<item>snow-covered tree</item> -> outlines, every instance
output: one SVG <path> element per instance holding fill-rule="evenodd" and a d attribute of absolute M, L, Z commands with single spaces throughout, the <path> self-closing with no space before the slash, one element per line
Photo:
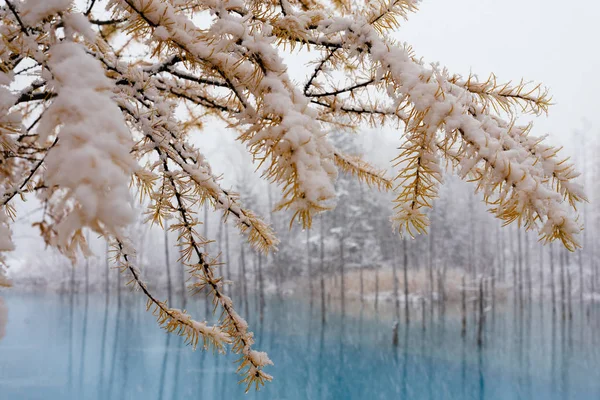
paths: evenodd
<path fill-rule="evenodd" d="M 115 261 L 142 291 L 164 327 L 185 336 L 189 342 L 222 351 L 229 345 L 240 355 L 240 371 L 249 387 L 272 379 L 262 368 L 271 363 L 266 354 L 252 349 L 253 335 L 223 290 L 224 281 L 214 268 L 221 262 L 204 247 L 209 240 L 199 234 L 198 205 L 209 204 L 226 219 L 234 219 L 255 249 L 266 253 L 278 244 L 272 229 L 242 203 L 242 199 L 222 185 L 201 152 L 190 138 L 213 116 L 225 122 L 262 169 L 264 178 L 282 188 L 276 210 L 291 210 L 294 220 L 309 228 L 315 215 L 334 207 L 336 196 L 334 185 L 339 168 L 375 188 L 394 190 L 394 223 L 403 233 L 424 233 L 429 223 L 428 212 L 442 179 L 443 163 L 451 164 L 462 178 L 475 180 L 491 212 L 507 223 L 515 222 L 538 231 L 544 241 L 560 240 L 570 251 L 578 246 L 576 235 L 581 230 L 573 209 L 584 197 L 581 188 L 571 180 L 578 174 L 541 138 L 530 134 L 531 126 L 515 123 L 518 113 L 545 114 L 551 102 L 547 91 L 540 85 L 501 83 L 494 76 L 481 80 L 474 75 L 464 77 L 418 58 L 409 45 L 394 42 L 388 34 L 419 5 L 417 0 L 383 0 L 364 2 L 305 0 L 196 0 L 6 0 L 0 9 L 0 251 L 12 251 L 11 228 L 15 202 L 33 193 L 43 204 L 44 215 L 36 224 L 46 243 L 74 259 L 79 252 L 88 253 L 83 229 L 90 229 L 112 241 Z M 157 299 L 141 280 L 127 229 L 135 219 L 131 185 L 141 194 L 149 224 L 171 219 L 170 229 L 178 233 L 181 256 L 199 290 L 206 288 L 222 313 L 218 324 L 210 326 Z M 328 132 L 355 129 L 364 124 L 397 126 L 400 150 L 396 162 L 399 172 L 392 180 L 362 160 L 337 149 L 328 138 Z M 304 83 L 291 79 L 287 66 L 299 49 L 312 54 L 314 62 Z M 0 284 L 7 284 L 0 268 Z"/>

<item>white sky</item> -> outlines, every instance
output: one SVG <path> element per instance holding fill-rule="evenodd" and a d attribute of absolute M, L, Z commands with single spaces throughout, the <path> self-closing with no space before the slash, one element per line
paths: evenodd
<path fill-rule="evenodd" d="M 415 52 L 429 61 L 438 61 L 454 72 L 465 74 L 472 71 L 485 78 L 492 71 L 502 80 L 518 80 L 522 78 L 542 83 L 550 88 L 554 103 L 547 118 L 539 118 L 534 133 L 550 133 L 560 141 L 560 137 L 582 126 L 582 118 L 595 119 L 599 103 L 596 96 L 600 91 L 600 81 L 594 77 L 600 65 L 600 57 L 597 41 L 600 36 L 600 25 L 597 18 L 600 14 L 600 3 L 588 0 L 560 1 L 556 0 L 424 0 L 418 13 L 412 15 L 395 37 L 413 45 Z"/>

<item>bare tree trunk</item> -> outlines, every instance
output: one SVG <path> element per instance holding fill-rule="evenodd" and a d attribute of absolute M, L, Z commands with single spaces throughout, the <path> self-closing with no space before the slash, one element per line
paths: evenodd
<path fill-rule="evenodd" d="M 109 264 L 108 259 L 108 241 L 106 241 L 106 264 L 107 268 L 106 275 L 106 291 L 104 312 L 101 344 L 100 355 L 100 375 L 97 389 L 99 394 L 104 388 L 104 378 L 106 351 L 105 351 L 107 331 L 108 325 L 109 298 L 108 293 L 108 268 Z"/>
<path fill-rule="evenodd" d="M 590 288 L 590 292 L 595 295 L 597 290 L 599 273 L 598 272 L 598 263 L 596 262 L 595 251 L 595 246 L 587 246 L 589 253 L 588 259 L 589 261 L 589 267 L 591 270 Z M 590 238 L 588 239 L 589 243 L 595 243 L 594 231 L 589 231 Z"/>
<path fill-rule="evenodd" d="M 496 224 L 496 249 L 495 249 L 497 264 L 497 269 L 496 267 L 497 272 L 496 277 L 502 280 L 502 272 L 504 263 L 503 256 L 504 248 L 502 242 L 502 233 L 499 224 Z"/>
<path fill-rule="evenodd" d="M 593 230 L 584 229 L 583 232 L 583 249 L 578 253 L 580 285 L 579 291 L 580 307 L 581 313 L 583 316 L 584 300 L 584 294 L 585 284 L 583 268 L 583 259 L 582 250 L 587 249 L 593 251 L 593 246 L 588 248 L 588 236 Z M 587 160 L 587 146 L 580 146 L 583 169 L 582 167 L 582 178 L 584 187 L 588 187 Z M 588 202 L 583 202 L 582 211 L 583 223 L 584 228 L 588 226 Z M 586 130 L 584 130 L 581 135 L 585 138 L 586 134 Z M 582 144 L 587 141 L 582 140 Z M 588 260 L 593 260 L 593 258 L 588 258 Z"/>
<path fill-rule="evenodd" d="M 359 268 L 360 278 L 360 295 L 361 305 L 364 304 L 364 261 L 362 255 L 363 253 L 364 255 L 364 242 L 361 248 L 361 260 Z"/>
<path fill-rule="evenodd" d="M 217 246 L 218 248 L 217 253 L 220 259 L 221 257 L 222 259 L 222 255 L 223 235 L 223 228 L 224 224 L 222 220 L 218 225 L 217 236 Z"/>
<path fill-rule="evenodd" d="M 560 261 L 561 275 L 561 301 L 562 319 L 565 320 L 566 316 L 566 296 L 565 273 L 565 266 L 564 251 L 560 251 L 560 256 L 559 257 Z"/>
<path fill-rule="evenodd" d="M 440 294 L 440 314 L 444 316 L 445 314 L 446 305 L 446 301 L 447 295 L 446 297 L 445 280 L 445 266 L 444 266 L 442 271 L 437 270 L 438 280 L 438 286 Z"/>
<path fill-rule="evenodd" d="M 510 248 L 511 254 L 512 267 L 513 289 L 513 296 L 515 304 L 518 300 L 518 263 L 517 256 L 515 250 L 514 242 L 513 238 L 516 236 L 510 235 L 508 239 L 509 239 Z"/>
<path fill-rule="evenodd" d="M 468 264 L 469 272 L 471 273 L 471 277 L 474 278 L 476 273 L 475 268 L 475 234 L 474 213 L 470 211 L 469 216 L 470 236 L 469 247 L 468 260 Z M 474 209 L 473 200 L 473 195 L 469 195 L 469 209 L 472 210 Z"/>
<path fill-rule="evenodd" d="M 121 276 L 122 274 L 120 270 L 117 270 L 117 303 L 119 307 L 120 307 L 122 303 L 121 294 Z"/>
<path fill-rule="evenodd" d="M 435 255 L 434 250 L 435 252 L 434 243 L 434 231 L 432 230 L 429 234 L 429 263 L 429 271 L 428 269 L 429 275 L 429 297 L 431 308 L 432 313 L 433 311 L 433 306 L 434 300 L 433 296 L 434 290 L 434 269 Z"/>
<path fill-rule="evenodd" d="M 491 282 L 491 298 L 492 318 L 492 326 L 494 323 L 495 310 L 496 294 L 496 271 L 492 269 Z"/>
<path fill-rule="evenodd" d="M 582 255 L 583 251 L 581 249 L 578 253 L 579 278 L 579 294 L 580 306 L 582 309 L 583 305 L 584 283 L 583 270 L 583 259 Z"/>
<path fill-rule="evenodd" d="M 259 291 L 259 304 L 260 308 L 259 312 L 261 323 L 262 324 L 264 313 L 265 304 L 264 281 L 262 269 L 262 254 L 258 252 L 258 269 Z"/>
<path fill-rule="evenodd" d="M 532 275 L 530 255 L 529 237 L 527 232 L 524 233 L 525 258 L 527 278 L 528 300 L 529 305 L 531 305 L 532 299 Z"/>
<path fill-rule="evenodd" d="M 82 332 L 81 336 L 82 338 L 82 342 L 80 352 L 80 363 L 78 372 L 80 377 L 79 385 L 79 389 L 80 393 L 84 393 L 84 387 L 83 382 L 85 374 L 85 356 L 87 347 L 86 344 L 87 335 L 88 319 L 88 308 L 89 304 L 88 285 L 88 275 L 89 263 L 86 262 L 86 292 L 84 310 L 84 315 Z M 89 237 L 89 233 L 87 236 Z"/>
<path fill-rule="evenodd" d="M 105 249 L 106 272 L 105 270 L 105 295 L 108 302 L 109 292 L 109 280 L 110 262 L 110 258 L 109 243 L 107 238 L 106 242 Z"/>
<path fill-rule="evenodd" d="M 591 275 L 590 289 L 591 293 L 595 293 L 596 291 L 596 279 L 597 281 L 596 272 L 596 264 L 595 260 L 591 257 L 591 262 L 590 264 L 592 276 Z"/>
<path fill-rule="evenodd" d="M 590 258 L 591 262 L 592 275 L 591 280 L 590 290 L 595 296 L 596 290 L 598 277 L 597 268 L 597 263 L 592 254 Z M 593 248 L 589 249 L 593 252 Z"/>
<path fill-rule="evenodd" d="M 320 281 L 321 301 L 321 305 L 322 323 L 324 324 L 326 321 L 326 305 L 325 282 L 325 271 L 324 248 L 324 218 L 322 215 L 320 218 Z"/>
<path fill-rule="evenodd" d="M 376 268 L 375 273 L 375 302 L 374 306 L 376 311 L 378 310 L 379 290 L 379 268 Z"/>
<path fill-rule="evenodd" d="M 307 269 L 309 289 L 309 296 L 310 308 L 312 311 L 313 305 L 313 299 L 314 295 L 313 286 L 313 277 L 312 264 L 310 246 L 310 229 L 306 229 L 306 242 L 307 264 Z"/>
<path fill-rule="evenodd" d="M 408 326 L 410 321 L 409 308 L 409 298 L 408 275 L 408 252 L 407 248 L 406 239 L 402 239 L 403 247 L 403 266 L 404 280 L 405 314 L 405 321 Z"/>
<path fill-rule="evenodd" d="M 73 355 L 74 351 L 73 350 L 74 345 L 73 340 L 74 313 L 75 279 L 75 265 L 71 265 L 71 271 L 70 294 L 70 307 L 69 330 L 69 368 L 69 386 L 72 387 L 73 383 L 74 368 Z"/>
<path fill-rule="evenodd" d="M 539 248 L 540 249 L 539 254 L 539 264 L 540 294 L 539 292 L 540 305 L 542 304 L 544 297 L 544 256 L 544 246 L 540 245 Z"/>
<path fill-rule="evenodd" d="M 218 239 L 217 240 L 218 252 L 217 250 L 218 257 L 220 262 L 226 262 L 223 259 L 222 248 L 223 250 L 223 236 L 224 224 L 226 227 L 226 223 L 223 221 L 219 221 L 217 235 Z M 222 289 L 227 290 L 226 286 Z M 228 264 L 228 259 L 226 263 Z"/>
<path fill-rule="evenodd" d="M 392 339 L 392 343 L 394 347 L 397 347 L 399 342 L 398 334 L 399 322 L 397 321 L 395 321 L 393 325 Z"/>
<path fill-rule="evenodd" d="M 483 328 L 485 319 L 484 310 L 485 305 L 484 300 L 483 277 L 480 277 L 479 282 L 479 318 L 477 342 L 478 347 L 482 347 L 483 343 Z"/>
<path fill-rule="evenodd" d="M 240 285 L 241 294 L 245 309 L 245 315 L 247 319 L 250 315 L 249 312 L 248 295 L 247 291 L 246 270 L 245 256 L 244 245 L 241 241 L 240 246 L 241 256 L 239 270 L 240 279 L 239 279 L 241 286 Z"/>
<path fill-rule="evenodd" d="M 555 275 L 553 246 L 549 245 L 550 273 L 551 293 L 551 297 L 552 307 L 553 317 L 556 313 L 556 296 L 555 279 Z"/>
<path fill-rule="evenodd" d="M 502 257 L 501 272 L 502 275 L 501 280 L 504 283 L 506 283 L 508 278 L 507 279 L 508 273 L 508 267 L 506 247 L 506 233 L 507 233 L 505 229 L 502 229 L 498 228 L 500 229 L 501 247 L 502 251 L 501 252 Z"/>
<path fill-rule="evenodd" d="M 571 273 L 569 269 L 569 268 L 566 269 L 567 283 L 567 295 L 568 315 L 568 319 L 572 321 L 572 284 Z M 565 253 L 565 257 L 566 259 L 566 255 Z"/>
<path fill-rule="evenodd" d="M 476 291 L 475 295 L 475 299 L 472 303 L 472 309 L 473 317 L 472 317 L 474 324 L 477 324 L 478 319 L 478 311 L 477 292 L 477 286 L 475 286 L 475 291 Z M 478 280 L 476 279 L 472 281 L 473 286 L 474 285 L 477 285 Z M 478 276 L 479 279 L 482 276 Z"/>
<path fill-rule="evenodd" d="M 466 294 L 466 281 L 464 273 L 462 277 L 461 298 L 462 323 L 461 336 L 464 338 L 466 334 L 467 316 Z"/>
<path fill-rule="evenodd" d="M 178 265 L 180 272 L 180 287 L 182 299 L 182 308 L 185 309 L 187 302 L 187 297 L 186 276 L 186 269 L 185 271 L 186 266 L 184 261 L 181 257 L 181 253 L 179 253 Z M 180 249 L 184 248 L 181 245 L 181 238 L 178 238 L 178 248 Z"/>
<path fill-rule="evenodd" d="M 421 297 L 421 308 L 422 326 L 422 330 L 425 331 L 426 329 L 426 302 L 424 297 Z"/>
<path fill-rule="evenodd" d="M 392 265 L 393 269 L 393 274 L 394 286 L 393 284 L 394 295 L 395 309 L 396 321 L 400 321 L 400 311 L 399 288 L 399 283 L 397 271 L 397 264 L 398 260 L 397 253 L 397 248 L 398 247 L 394 246 L 393 255 Z"/>
<path fill-rule="evenodd" d="M 86 344 L 87 334 L 88 318 L 89 296 L 89 257 L 86 257 L 85 262 L 85 292 L 84 315 L 82 333 L 82 342 L 80 352 L 80 357 L 79 374 L 80 378 L 79 385 L 79 389 L 80 393 L 84 393 L 83 380 L 85 375 L 84 371 L 85 365 L 85 355 L 87 347 Z M 89 230 L 86 230 L 86 239 L 87 245 L 91 248 L 90 244 L 89 235 Z"/>
<path fill-rule="evenodd" d="M 228 228 L 229 224 L 225 222 L 225 247 L 226 267 L 227 279 L 230 280 L 232 279 L 231 270 L 230 247 L 229 246 L 229 230 Z M 232 286 L 228 285 L 228 292 L 231 296 L 231 287 Z"/>
<path fill-rule="evenodd" d="M 209 227 L 208 212 L 208 203 L 204 203 L 204 209 L 203 234 L 205 239 L 208 239 L 209 231 L 208 232 Z M 205 306 L 205 315 L 209 316 L 210 310 L 210 305 L 208 287 L 206 287 Z M 205 246 L 208 247 L 208 245 Z"/>
<path fill-rule="evenodd" d="M 255 254 L 255 257 L 253 257 L 254 263 L 253 261 L 254 277 L 254 287 L 253 294 L 254 292 L 255 307 L 258 314 L 260 311 L 261 306 L 260 297 L 259 266 L 258 254 Z"/>
<path fill-rule="evenodd" d="M 168 233 L 169 229 L 169 223 L 165 219 L 164 234 L 164 244 L 165 264 L 167 279 L 167 284 L 168 302 L 171 306 L 173 305 L 172 300 L 172 292 L 171 290 L 172 284 L 170 268 L 169 245 Z"/>
<path fill-rule="evenodd" d="M 340 244 L 340 281 L 341 279 L 340 285 L 341 305 L 342 315 L 345 315 L 345 272 L 344 267 L 345 269 L 344 244 L 343 232 L 340 236 L 339 246 Z"/>
<path fill-rule="evenodd" d="M 521 310 L 523 307 L 523 253 L 522 246 L 521 229 L 517 228 L 517 238 L 518 242 L 517 246 L 518 252 L 518 293 L 519 303 Z"/>
<path fill-rule="evenodd" d="M 89 257 L 85 257 L 85 284 L 86 304 L 86 308 L 89 294 Z M 86 240 L 89 247 L 92 247 L 90 246 L 89 235 L 89 231 L 90 230 L 86 231 Z"/>
<path fill-rule="evenodd" d="M 271 256 L 272 257 L 272 261 L 275 267 L 274 275 L 275 281 L 275 285 L 276 295 L 278 299 L 282 300 L 281 280 L 282 282 L 282 266 L 278 261 L 278 252 L 273 252 Z M 274 229 L 277 229 L 275 218 L 273 202 L 271 184 L 268 187 L 268 198 L 270 214 L 270 222 Z"/>

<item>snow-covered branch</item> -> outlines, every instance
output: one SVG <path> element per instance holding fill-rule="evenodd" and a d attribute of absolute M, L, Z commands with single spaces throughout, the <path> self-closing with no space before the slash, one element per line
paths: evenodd
<path fill-rule="evenodd" d="M 244 145 L 264 178 L 280 187 L 281 194 L 274 210 L 287 210 L 307 228 L 315 215 L 336 206 L 335 180 L 339 169 L 376 188 L 394 192 L 394 224 L 410 234 L 426 232 L 431 208 L 448 163 L 462 178 L 475 181 L 491 211 L 506 223 L 515 221 L 537 231 L 545 241 L 560 240 L 571 251 L 579 246 L 577 205 L 586 200 L 573 165 L 527 127 L 514 124 L 521 112 L 536 116 L 548 112 L 552 101 L 546 88 L 521 81 L 502 83 L 494 74 L 485 80 L 453 74 L 436 64 L 426 64 L 409 45 L 395 43 L 388 34 L 418 8 L 418 0 L 380 0 L 357 7 L 350 1 L 299 0 L 265 1 L 228 0 L 224 1 L 94 0 L 81 9 L 71 0 L 9 0 L 0 10 L 0 253 L 13 250 L 11 226 L 16 203 L 34 192 L 43 205 L 44 215 L 36 224 L 47 243 L 73 258 L 86 248 L 83 228 L 117 240 L 120 266 L 132 274 L 134 284 L 145 293 L 162 326 L 181 333 L 194 344 L 202 337 L 220 350 L 228 344 L 241 355 L 240 366 L 249 387 L 272 379 L 262 369 L 271 363 L 266 354 L 252 350 L 253 336 L 223 290 L 224 280 L 214 272 L 218 261 L 207 255 L 208 238 L 198 234 L 197 208 L 209 203 L 226 220 L 231 217 L 256 250 L 275 251 L 278 241 L 271 227 L 217 176 L 194 137 L 212 117 L 224 122 L 236 140 Z M 127 227 L 135 220 L 131 184 L 140 192 L 148 224 L 176 219 L 169 229 L 178 232 L 182 259 L 192 275 L 197 289 L 205 289 L 222 313 L 218 326 L 210 327 L 157 300 L 143 284 L 131 259 L 133 252 L 122 248 Z M 347 155 L 327 137 L 331 131 L 358 131 L 366 125 L 399 130 L 394 179 L 364 161 L 359 155 Z M 297 47 L 314 56 L 303 82 L 294 82 L 287 70 Z M 6 284 L 4 269 L 0 269 L 0 285 Z M 201 25 L 198 16 L 209 17 Z"/>

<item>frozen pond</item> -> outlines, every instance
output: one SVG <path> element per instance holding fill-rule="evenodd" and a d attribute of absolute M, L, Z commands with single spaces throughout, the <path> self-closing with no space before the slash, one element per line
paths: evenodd
<path fill-rule="evenodd" d="M 160 330 L 150 312 L 146 312 L 142 294 L 125 295 L 120 308 L 112 298 L 107 309 L 104 295 L 90 295 L 86 305 L 86 296 L 19 294 L 13 290 L 2 293 L 9 312 L 6 335 L 0 342 L 0 398 L 9 400 L 142 399 L 401 399 L 600 399 L 600 339 L 598 333 L 599 309 L 580 310 L 575 304 L 572 321 L 564 323 L 559 315 L 553 322 L 551 310 L 532 305 L 519 314 L 509 305 L 488 315 L 483 348 L 478 349 L 472 324 L 465 339 L 461 338 L 460 317 L 450 312 L 443 318 L 426 314 L 427 323 L 424 331 L 419 310 L 414 310 L 410 328 L 400 323 L 398 348 L 391 346 L 392 318 L 387 314 L 376 315 L 370 309 L 353 306 L 344 318 L 332 311 L 323 329 L 318 305 L 312 310 L 300 301 L 268 301 L 262 325 L 257 318 L 248 318 L 257 339 L 256 349 L 267 351 L 276 365 L 267 369 L 276 379 L 259 392 L 246 395 L 235 372 L 234 355 L 220 356 L 186 347 L 180 338 Z M 188 309 L 192 315 L 204 315 L 205 305 L 197 300 Z"/>

